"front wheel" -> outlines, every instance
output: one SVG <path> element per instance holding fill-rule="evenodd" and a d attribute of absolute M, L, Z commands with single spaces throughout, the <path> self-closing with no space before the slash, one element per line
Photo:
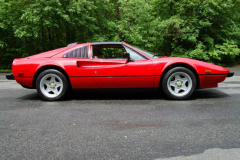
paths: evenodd
<path fill-rule="evenodd" d="M 50 101 L 63 99 L 66 95 L 68 90 L 68 83 L 66 78 L 62 73 L 57 70 L 53 69 L 49 69 L 44 71 L 38 76 L 36 83 L 36 87 L 38 92 L 43 99 L 46 100 Z"/>
<path fill-rule="evenodd" d="M 172 99 L 181 100 L 186 99 L 192 96 L 196 89 L 197 81 L 196 83 L 196 78 L 192 71 L 184 67 L 176 67 L 172 69 L 171 69 L 164 75 L 162 83 L 162 87 L 164 92 L 168 97 Z"/>

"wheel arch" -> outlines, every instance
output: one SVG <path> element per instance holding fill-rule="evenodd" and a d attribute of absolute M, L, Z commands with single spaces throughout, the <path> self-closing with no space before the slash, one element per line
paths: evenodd
<path fill-rule="evenodd" d="M 63 68 L 59 67 L 60 66 L 50 65 L 47 65 L 43 66 L 39 68 L 38 69 L 34 75 L 32 84 L 33 88 L 36 88 L 36 84 L 37 78 L 42 72 L 48 69 L 54 69 L 60 71 L 66 78 L 70 87 L 71 90 L 72 88 L 71 83 L 68 75 Z"/>
<path fill-rule="evenodd" d="M 200 83 L 199 77 L 195 68 L 192 66 L 186 63 L 181 63 L 181 62 L 179 63 L 175 63 L 171 64 L 165 68 L 161 75 L 160 83 L 159 86 L 161 86 L 162 80 L 166 73 L 171 69 L 177 67 L 184 67 L 192 71 L 194 74 L 196 78 L 197 82 L 197 89 L 199 89 Z"/>

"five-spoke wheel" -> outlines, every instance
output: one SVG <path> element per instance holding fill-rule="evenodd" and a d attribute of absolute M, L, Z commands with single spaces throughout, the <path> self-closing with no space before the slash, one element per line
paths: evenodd
<path fill-rule="evenodd" d="M 38 92 L 44 100 L 59 100 L 63 98 L 66 94 L 68 89 L 68 84 L 65 76 L 60 72 L 56 70 L 52 69 L 49 69 L 44 71 L 38 76 L 36 85 Z"/>
<path fill-rule="evenodd" d="M 196 78 L 192 71 L 184 67 L 175 67 L 177 68 L 173 68 L 167 72 L 163 78 L 162 83 L 162 87 L 164 92 L 169 98 L 174 99 L 186 99 L 190 97 L 193 94 L 196 89 Z"/>

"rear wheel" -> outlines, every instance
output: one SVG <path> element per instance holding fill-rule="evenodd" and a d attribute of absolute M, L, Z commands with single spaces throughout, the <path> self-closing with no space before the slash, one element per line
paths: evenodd
<path fill-rule="evenodd" d="M 43 99 L 46 100 L 50 101 L 63 99 L 66 95 L 68 91 L 68 83 L 66 78 L 60 71 L 53 69 L 49 69 L 44 71 L 38 76 L 36 83 L 36 87 L 38 92 Z"/>
<path fill-rule="evenodd" d="M 170 70 L 164 75 L 162 83 L 162 87 L 164 92 L 168 97 L 172 99 L 181 100 L 186 99 L 192 96 L 196 89 L 196 84 L 197 84 L 195 75 L 194 75 L 192 71 L 184 67 L 177 67 Z"/>

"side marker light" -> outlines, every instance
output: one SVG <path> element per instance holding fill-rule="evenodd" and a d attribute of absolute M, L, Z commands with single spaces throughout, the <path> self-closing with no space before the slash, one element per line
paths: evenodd
<path fill-rule="evenodd" d="M 206 75 L 207 74 L 211 74 L 211 70 L 205 70 Z"/>
<path fill-rule="evenodd" d="M 18 74 L 19 77 L 23 77 L 24 73 L 20 72 Z"/>

